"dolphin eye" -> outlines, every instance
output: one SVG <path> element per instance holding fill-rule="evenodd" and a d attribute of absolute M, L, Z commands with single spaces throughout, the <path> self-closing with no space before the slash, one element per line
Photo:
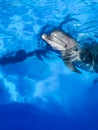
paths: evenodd
<path fill-rule="evenodd" d="M 65 44 L 64 46 L 66 49 L 67 45 L 67 44 Z"/>

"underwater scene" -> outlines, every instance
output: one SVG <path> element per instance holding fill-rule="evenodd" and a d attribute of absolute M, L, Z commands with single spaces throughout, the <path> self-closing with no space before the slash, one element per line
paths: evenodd
<path fill-rule="evenodd" d="M 98 130 L 98 0 L 11 0 L 0 0 L 0 130 Z"/>

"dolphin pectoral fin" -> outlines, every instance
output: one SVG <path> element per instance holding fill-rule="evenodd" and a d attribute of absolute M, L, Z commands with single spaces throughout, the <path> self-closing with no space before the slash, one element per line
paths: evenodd
<path fill-rule="evenodd" d="M 68 62 L 64 61 L 65 64 L 67 65 L 69 69 L 77 73 L 81 73 L 82 72 L 78 70 L 72 62 Z"/>

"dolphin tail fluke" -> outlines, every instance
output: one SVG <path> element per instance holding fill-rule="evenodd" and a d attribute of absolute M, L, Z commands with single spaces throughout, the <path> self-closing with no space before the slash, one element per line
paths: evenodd
<path fill-rule="evenodd" d="M 69 69 L 77 73 L 81 73 L 82 72 L 78 70 L 72 62 L 68 62 L 64 61 L 66 65 L 67 65 Z"/>

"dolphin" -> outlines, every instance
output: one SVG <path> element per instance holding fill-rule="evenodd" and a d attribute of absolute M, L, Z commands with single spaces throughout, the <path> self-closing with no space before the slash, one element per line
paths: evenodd
<path fill-rule="evenodd" d="M 50 34 L 46 35 L 48 34 L 43 34 L 41 35 L 42 39 L 46 42 L 55 50 L 56 50 L 60 51 L 62 58 L 65 64 L 66 65 L 67 65 L 70 70 L 75 71 L 73 72 L 81 73 L 81 71 L 77 68 L 81 68 L 82 66 L 82 68 L 87 70 L 89 71 L 93 71 L 93 58 L 90 52 L 87 48 L 80 48 L 76 40 L 74 40 L 74 38 L 68 34 L 61 30 L 56 30 L 52 31 Z"/>

